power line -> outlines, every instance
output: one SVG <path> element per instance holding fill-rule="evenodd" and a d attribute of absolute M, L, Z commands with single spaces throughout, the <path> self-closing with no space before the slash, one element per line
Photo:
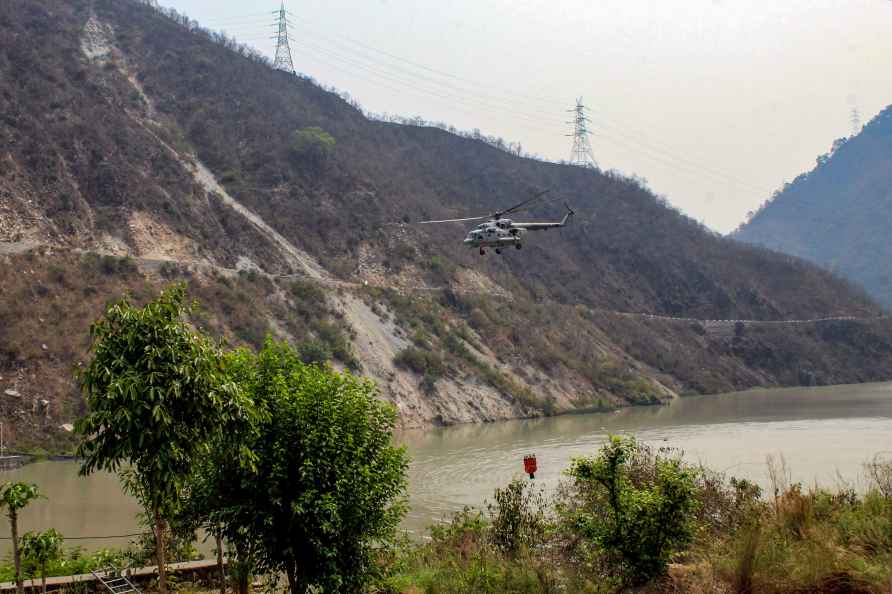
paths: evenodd
<path fill-rule="evenodd" d="M 649 152 L 659 154 L 662 160 L 676 161 L 696 168 L 711 177 L 716 177 L 757 191 L 771 193 L 771 189 L 760 187 L 732 174 L 712 167 L 708 167 L 678 155 L 674 149 L 661 148 L 650 141 L 643 140 L 630 130 L 621 128 L 617 125 L 610 123 L 604 118 L 598 118 L 598 124 L 608 126 L 614 129 L 614 134 L 620 134 L 625 138 L 640 146 L 645 147 Z M 367 52 L 356 54 L 356 59 L 368 61 L 372 61 L 375 66 L 382 66 L 389 69 L 397 69 L 411 76 L 423 78 L 433 84 L 445 86 L 451 91 L 457 91 L 455 83 L 449 83 L 426 76 L 421 76 L 406 69 L 374 61 Z M 506 108 L 505 100 L 511 101 L 512 106 L 520 102 L 513 96 L 497 96 L 489 94 L 497 102 L 499 112 L 510 111 L 515 114 L 520 113 L 517 108 Z M 527 118 L 543 121 L 548 121 L 550 114 L 541 113 L 536 106 L 536 112 L 528 111 L 524 112 Z M 467 91 L 480 97 L 482 91 L 477 87 Z M 337 40 L 330 38 L 332 42 L 338 43 L 346 52 L 352 51 Z M 320 50 L 333 55 L 330 49 L 325 48 Z M 462 82 L 469 80 L 459 77 L 452 77 Z M 408 60 L 401 61 L 408 64 L 418 64 Z M 327 37 L 314 33 L 309 34 L 318 37 Z M 442 72 L 434 69 L 426 69 L 432 72 Z M 386 52 L 378 52 L 388 55 L 393 55 Z M 557 125 L 558 121 L 553 120 Z"/>
<path fill-rule="evenodd" d="M 483 109 L 502 116 L 507 115 L 524 120 L 528 125 L 552 132 L 555 126 L 565 123 L 540 112 L 534 113 L 506 106 L 504 102 L 492 102 L 486 99 L 468 94 L 451 86 L 440 87 L 435 84 L 433 88 L 410 78 L 390 71 L 383 70 L 363 62 L 363 58 L 345 55 L 327 48 L 321 48 L 304 41 L 299 44 L 306 59 L 317 62 L 328 68 L 341 72 L 351 77 L 367 81 L 377 86 L 398 93 L 410 92 L 422 96 L 441 99 L 451 107 L 470 113 L 477 113 Z M 678 156 L 627 134 L 617 131 L 615 125 L 602 122 L 608 130 L 600 131 L 601 135 L 629 148 L 637 154 L 677 172 L 701 178 L 705 177 L 746 187 L 758 192 L 771 193 L 769 189 L 754 185 L 740 178 L 704 166 Z"/>
<path fill-rule="evenodd" d="M 381 87 L 402 93 L 407 90 L 447 101 L 454 107 L 457 102 L 523 118 L 531 124 L 541 126 L 550 122 L 557 126 L 560 122 L 539 111 L 542 104 L 554 104 L 553 99 L 499 91 L 489 92 L 483 89 L 494 87 L 407 59 L 392 53 L 372 47 L 360 41 L 341 35 L 336 38 L 319 32 L 319 28 L 301 19 L 302 36 L 301 48 L 315 54 L 315 62 L 346 72 L 351 76 L 359 76 Z M 677 150 L 643 139 L 629 128 L 623 128 L 599 116 L 598 128 L 605 127 L 613 132 L 598 130 L 603 136 L 615 139 L 619 136 L 625 144 L 640 147 L 642 156 L 678 171 L 698 174 L 728 182 L 760 192 L 771 193 L 770 189 L 757 186 L 732 174 L 713 167 L 709 167 L 679 155 Z M 276 59 L 278 64 L 282 43 L 281 29 L 284 25 L 290 59 L 290 40 L 287 36 L 288 11 L 282 16 L 284 6 L 278 11 L 280 34 L 277 38 Z M 339 50 L 308 43 L 307 35 L 338 46 Z M 513 106 L 526 102 L 528 107 L 506 107 L 505 100 L 510 100 Z M 471 89 L 462 89 L 471 84 Z M 390 63 L 395 61 L 402 65 Z"/>
<path fill-rule="evenodd" d="M 463 77 L 438 69 L 430 67 L 384 50 L 379 49 L 347 36 L 341 34 L 337 39 L 318 32 L 319 26 L 313 26 L 311 22 L 303 21 L 299 25 L 309 29 L 310 34 L 314 34 L 320 37 L 326 37 L 334 41 L 342 40 L 366 50 L 385 56 L 403 63 L 456 81 L 460 81 L 478 88 L 482 86 L 490 86 L 486 83 Z M 519 97 L 553 106 L 557 101 L 553 98 L 546 98 L 528 95 L 511 90 L 504 90 L 504 96 L 514 99 Z"/>
<path fill-rule="evenodd" d="M 136 533 L 120 535 L 89 536 L 64 536 L 64 540 L 100 540 L 115 539 L 128 538 L 140 536 L 148 536 L 153 534 L 150 532 L 143 532 L 141 533 Z M 0 540 L 12 540 L 12 537 L 0 537 Z"/>

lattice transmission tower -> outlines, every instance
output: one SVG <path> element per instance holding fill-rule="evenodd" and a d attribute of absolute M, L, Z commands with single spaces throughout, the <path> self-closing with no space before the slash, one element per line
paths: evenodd
<path fill-rule="evenodd" d="M 288 26 L 289 22 L 287 17 L 287 13 L 284 0 L 283 0 L 280 9 L 273 14 L 277 14 L 276 26 L 278 27 L 277 42 L 274 64 L 273 68 L 293 74 L 295 73 L 289 41 Z"/>
<path fill-rule="evenodd" d="M 589 140 L 591 133 L 588 128 L 590 121 L 587 115 L 587 110 L 582 101 L 582 98 L 577 99 L 576 107 L 567 111 L 574 114 L 574 119 L 568 123 L 574 126 L 573 133 L 566 136 L 573 137 L 573 145 L 570 158 L 570 164 L 585 167 L 597 168 L 597 166 Z"/>
<path fill-rule="evenodd" d="M 855 136 L 860 132 L 861 128 L 861 118 L 859 109 L 856 107 L 852 107 L 850 115 L 850 121 L 852 128 L 852 135 Z"/>

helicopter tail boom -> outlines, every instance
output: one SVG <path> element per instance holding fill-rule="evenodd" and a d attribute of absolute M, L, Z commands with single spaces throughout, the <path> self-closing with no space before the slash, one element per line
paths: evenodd
<path fill-rule="evenodd" d="M 520 223 L 512 223 L 512 228 L 530 230 L 543 230 L 553 228 L 558 228 L 566 226 L 570 219 L 575 213 L 569 206 L 565 204 L 568 212 L 560 222 L 542 222 Z"/>

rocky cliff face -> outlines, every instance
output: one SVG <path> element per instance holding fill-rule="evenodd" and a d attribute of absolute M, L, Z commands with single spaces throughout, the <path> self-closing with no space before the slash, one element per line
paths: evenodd
<path fill-rule="evenodd" d="M 79 415 L 81 405 L 71 371 L 87 355 L 89 325 L 107 301 L 128 291 L 141 301 L 170 281 L 185 280 L 207 309 L 195 324 L 231 343 L 257 346 L 268 334 L 293 342 L 307 360 L 327 360 L 370 376 L 399 408 L 404 425 L 468 422 L 658 402 L 677 394 L 721 391 L 754 386 L 886 379 L 892 375 L 892 331 L 872 302 L 816 266 L 717 237 L 664 205 L 634 182 L 600 172 L 526 160 L 481 142 L 436 130 L 369 121 L 360 111 L 307 80 L 273 71 L 256 57 L 216 42 L 189 23 L 176 22 L 137 2 L 10 0 L 0 6 L 0 79 L 15 82 L 0 89 L 0 389 L 16 390 L 22 401 L 0 394 L 0 416 L 16 419 L 19 442 L 63 436 L 57 426 Z M 462 248 L 462 228 L 419 228 L 404 221 L 485 212 L 517 202 L 538 188 L 549 188 L 579 213 L 571 228 L 534 237 L 522 252 L 482 258 Z M 29 412 L 34 398 L 48 401 L 49 418 Z M 335 139 L 334 149 L 312 144 L 320 131 Z M 544 207 L 530 215 L 542 219 L 556 214 Z M 836 319 L 780 325 L 777 320 Z M 715 324 L 710 319 L 751 320 Z"/>

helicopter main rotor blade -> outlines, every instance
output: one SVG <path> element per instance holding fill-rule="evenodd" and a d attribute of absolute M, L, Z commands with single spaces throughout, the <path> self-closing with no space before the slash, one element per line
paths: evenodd
<path fill-rule="evenodd" d="M 499 211 L 500 216 L 518 212 L 522 209 L 527 209 L 532 207 L 533 203 L 541 199 L 545 194 L 549 193 L 552 189 L 547 189 L 537 193 L 532 197 L 507 209 L 503 211 Z"/>
<path fill-rule="evenodd" d="M 435 224 L 440 223 L 461 222 L 479 220 L 489 218 L 486 214 L 485 216 L 481 216 L 466 218 L 451 219 L 443 220 L 437 220 L 419 221 L 415 224 Z"/>

